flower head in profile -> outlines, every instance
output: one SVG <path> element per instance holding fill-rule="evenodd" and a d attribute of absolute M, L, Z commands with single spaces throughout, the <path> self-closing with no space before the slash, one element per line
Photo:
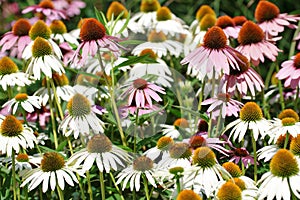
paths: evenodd
<path fill-rule="evenodd" d="M 28 155 L 25 153 L 18 153 L 15 158 L 15 170 L 19 172 L 20 175 L 24 174 L 27 171 L 39 166 L 41 159 L 41 157 L 39 156 L 32 156 Z M 8 169 L 12 170 L 12 158 L 10 157 L 8 158 L 3 160 L 4 163 L 7 163 L 8 167 Z"/>
<path fill-rule="evenodd" d="M 300 192 L 299 194 L 300 189 L 299 184 L 300 178 L 299 163 L 300 165 L 299 159 L 288 150 L 284 149 L 279 149 L 272 159 L 270 163 L 270 171 L 263 174 L 261 178 L 258 182 L 259 187 L 258 194 L 258 199 L 261 200 L 265 198 L 273 199 L 274 198 L 287 200 L 291 199 L 292 195 L 295 195 L 299 200 L 300 196 Z"/>
<path fill-rule="evenodd" d="M 103 134 L 96 134 L 87 142 L 87 147 L 75 153 L 69 158 L 68 163 L 71 165 L 78 166 L 82 165 L 82 170 L 87 171 L 91 169 L 95 162 L 100 172 L 106 171 L 104 172 L 109 173 L 112 168 L 115 171 L 119 170 L 122 166 L 124 168 L 129 161 L 131 157 L 125 151 L 118 147 L 112 144 L 109 138 Z"/>
<path fill-rule="evenodd" d="M 155 187 L 157 187 L 156 183 L 154 176 L 153 177 L 154 171 L 155 163 L 149 158 L 145 156 L 141 156 L 134 159 L 133 163 L 119 173 L 116 178 L 118 179 L 116 183 L 117 184 L 121 184 L 119 183 L 123 182 L 122 190 L 126 189 L 127 183 L 130 183 L 130 190 L 133 191 L 134 189 L 139 192 L 140 188 L 140 180 L 141 178 L 145 179 L 146 178 L 151 185 Z"/>
<path fill-rule="evenodd" d="M 78 0 L 70 0 L 72 1 L 66 0 L 55 0 L 54 2 L 53 0 L 54 7 L 58 10 L 60 10 L 64 12 L 67 17 L 73 17 L 79 15 L 80 15 L 81 11 L 80 9 L 82 9 L 86 7 L 86 3 L 84 1 Z"/>
<path fill-rule="evenodd" d="M 248 150 L 244 147 L 238 148 L 233 146 L 231 142 L 229 140 L 228 143 L 229 145 L 232 149 L 228 151 L 229 158 L 229 162 L 234 162 L 235 164 L 239 164 L 241 162 L 247 169 L 249 166 L 249 164 L 254 164 L 254 160 L 253 156 L 251 156 Z"/>
<path fill-rule="evenodd" d="M 271 39 L 265 39 L 265 34 L 261 28 L 256 24 L 251 21 L 248 21 L 243 24 L 239 33 L 238 38 L 239 46 L 235 48 L 248 58 L 251 62 L 253 64 L 256 66 L 261 62 L 265 62 L 265 57 L 266 57 L 272 61 L 275 61 L 277 56 L 278 56 L 278 52 L 281 52 L 280 48 L 279 50 L 273 43 L 277 40 L 275 38 Z"/>
<path fill-rule="evenodd" d="M 12 155 L 12 151 L 15 151 L 15 153 L 19 153 L 21 149 L 33 148 L 34 147 L 34 143 L 36 139 L 31 128 L 27 126 L 22 124 L 17 118 L 12 115 L 4 116 L 0 115 L 0 139 L 1 143 L 0 147 L 0 151 L 7 154 L 7 156 L 11 156 Z"/>
<path fill-rule="evenodd" d="M 27 19 L 21 18 L 15 22 L 12 28 L 12 31 L 10 31 L 4 34 L 0 41 L 1 52 L 5 52 L 8 51 L 10 52 L 10 56 L 13 57 L 21 58 L 24 49 L 31 41 L 30 37 L 29 36 L 29 31 L 31 27 L 31 25 Z"/>
<path fill-rule="evenodd" d="M 300 53 L 298 53 L 294 56 L 292 56 L 290 60 L 285 61 L 281 64 L 282 68 L 280 69 L 276 75 L 276 77 L 280 80 L 285 80 L 284 85 L 286 88 L 290 87 L 294 89 L 300 86 Z"/>
<path fill-rule="evenodd" d="M 37 187 L 42 184 L 42 190 L 44 193 L 47 192 L 49 185 L 52 191 L 58 186 L 61 190 L 65 190 L 65 183 L 71 186 L 74 186 L 74 182 L 78 184 L 78 181 L 75 174 L 76 170 L 68 166 L 65 162 L 63 156 L 56 152 L 48 152 L 44 153 L 39 167 L 34 169 L 30 170 L 23 175 L 23 181 L 20 187 L 23 187 L 28 184 L 28 189 L 29 191 L 33 190 Z"/>
<path fill-rule="evenodd" d="M 231 132 L 230 133 L 229 138 L 233 137 L 234 142 L 237 138 L 239 142 L 243 139 L 248 129 L 253 131 L 253 135 L 256 141 L 257 141 L 260 134 L 263 139 L 270 127 L 270 123 L 263 117 L 263 114 L 260 107 L 254 102 L 247 102 L 242 108 L 239 115 L 239 119 L 236 120 L 228 124 L 225 129 L 224 132 L 232 128 Z"/>
<path fill-rule="evenodd" d="M 104 131 L 104 122 L 99 119 L 96 115 L 96 113 L 100 113 L 92 108 L 90 100 L 86 97 L 81 94 L 77 93 L 68 101 L 67 107 L 68 111 L 68 114 L 58 127 L 58 129 L 62 130 L 63 134 L 67 137 L 72 134 L 74 134 L 74 138 L 77 139 L 79 135 L 89 135 L 93 132 L 98 133 L 103 133 Z"/>
<path fill-rule="evenodd" d="M 290 150 L 295 156 L 300 157 L 300 134 L 298 134 L 297 137 L 291 137 L 293 138 L 289 141 L 288 146 Z"/>
<path fill-rule="evenodd" d="M 29 96 L 25 93 L 19 93 L 12 99 L 6 102 L 3 106 L 4 107 L 8 106 L 8 111 L 12 110 L 12 113 L 15 114 L 18 109 L 22 109 L 29 113 L 31 113 L 35 111 L 35 109 L 39 109 L 41 108 L 40 99 L 38 96 Z"/>
<path fill-rule="evenodd" d="M 235 182 L 227 181 L 229 182 L 224 182 L 218 189 L 217 187 L 216 194 L 217 198 L 215 199 L 222 200 L 233 199 L 238 200 L 242 200 L 242 191 L 239 186 L 234 183 Z"/>
<path fill-rule="evenodd" d="M 182 137 L 182 131 L 185 132 L 190 132 L 190 123 L 187 119 L 183 118 L 177 118 L 173 123 L 173 125 L 163 124 L 159 125 L 162 127 L 162 134 L 166 136 L 170 137 L 174 139 Z"/>
<path fill-rule="evenodd" d="M 233 37 L 231 38 L 237 39 L 239 30 L 235 25 L 234 19 L 227 15 L 225 15 L 223 16 L 218 17 L 215 25 L 218 26 L 223 29 L 223 30 L 228 37 Z"/>
<path fill-rule="evenodd" d="M 93 57 L 94 57 L 101 48 L 102 50 L 106 49 L 112 52 L 116 58 L 120 56 L 121 55 L 121 51 L 120 50 L 121 46 L 117 43 L 121 40 L 120 39 L 116 37 L 107 35 L 106 33 L 106 29 L 104 25 L 96 19 L 92 18 L 85 18 L 82 23 L 80 30 L 80 38 L 82 42 L 80 43 L 71 59 L 72 63 L 81 65 L 85 64 L 86 61 L 89 55 Z M 82 53 L 79 52 L 82 50 Z"/>
<path fill-rule="evenodd" d="M 174 143 L 174 141 L 171 137 L 167 136 L 162 136 L 157 142 L 156 146 L 151 148 L 144 152 L 144 155 L 148 157 L 154 161 L 155 162 L 159 161 L 163 156 L 164 158 L 164 154 L 167 154 L 170 148 Z"/>
<path fill-rule="evenodd" d="M 63 21 L 59 20 L 53 20 L 49 26 L 49 27 L 51 30 L 51 38 L 56 41 L 60 44 L 65 43 L 63 42 L 67 42 L 69 43 L 77 46 L 79 44 L 76 37 L 67 32 L 67 28 Z"/>
<path fill-rule="evenodd" d="M 258 24 L 264 32 L 268 35 L 272 36 L 276 36 L 280 33 L 284 31 L 285 26 L 289 27 L 290 28 L 297 28 L 297 27 L 294 23 L 298 23 L 296 22 L 300 20 L 300 17 L 293 15 L 289 15 L 286 13 L 280 13 L 280 9 L 273 3 L 268 1 L 259 1 L 256 7 L 255 12 L 255 19 L 257 20 Z"/>
<path fill-rule="evenodd" d="M 196 193 L 192 190 L 186 189 L 181 191 L 180 191 L 177 196 L 176 200 L 202 200 L 202 198 Z"/>
<path fill-rule="evenodd" d="M 28 74 L 19 71 L 18 67 L 13 61 L 13 60 L 6 56 L 0 58 L 0 84 L 3 90 L 6 91 L 8 87 L 20 86 L 22 87 L 26 85 L 30 85 L 32 82 L 29 78 Z"/>

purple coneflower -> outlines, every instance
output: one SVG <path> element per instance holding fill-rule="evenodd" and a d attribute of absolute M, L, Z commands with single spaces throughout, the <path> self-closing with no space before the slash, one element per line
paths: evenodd
<path fill-rule="evenodd" d="M 291 57 L 291 60 L 286 61 L 281 64 L 282 68 L 279 71 L 276 76 L 279 80 L 281 80 L 285 79 L 284 87 L 290 87 L 294 89 L 300 86 L 299 84 L 300 82 L 300 53 L 297 53 L 295 56 Z"/>
<path fill-rule="evenodd" d="M 223 30 L 228 37 L 232 37 L 232 38 L 236 39 L 238 36 L 239 29 L 235 26 L 235 24 L 234 20 L 230 17 L 226 15 L 225 16 L 221 16 L 217 19 L 216 24 L 216 26 L 218 26 L 223 29 Z"/>

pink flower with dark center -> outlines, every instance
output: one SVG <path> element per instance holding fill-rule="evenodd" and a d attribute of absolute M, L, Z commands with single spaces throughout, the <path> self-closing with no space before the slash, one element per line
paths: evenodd
<path fill-rule="evenodd" d="M 17 20 L 13 26 L 12 31 L 5 33 L 0 41 L 1 52 L 11 51 L 10 52 L 10 56 L 13 57 L 21 58 L 24 49 L 31 41 L 30 37 L 29 36 L 29 31 L 31 27 L 31 25 L 27 19 L 20 18 L 22 19 Z"/>
<path fill-rule="evenodd" d="M 238 40 L 239 44 L 240 44 L 236 49 L 239 51 L 250 60 L 253 65 L 257 66 L 260 62 L 264 62 L 266 57 L 273 61 L 275 61 L 277 56 L 278 56 L 278 52 L 282 51 L 276 47 L 276 46 L 272 43 L 278 39 L 279 38 L 273 38 L 273 40 L 267 40 L 265 39 L 265 35 L 262 29 L 256 24 L 250 21 L 246 21 L 243 25 L 239 33 Z"/>
<path fill-rule="evenodd" d="M 200 74 L 206 74 L 209 78 L 213 78 L 218 77 L 222 72 L 226 74 L 230 74 L 230 65 L 234 69 L 240 69 L 237 61 L 238 57 L 236 56 L 239 52 L 227 45 L 227 38 L 223 30 L 219 27 L 213 25 L 206 33 L 204 37 L 203 43 L 204 44 L 194 50 L 185 57 L 181 62 L 181 64 L 185 64 L 189 63 L 187 71 L 187 74 L 191 74 L 197 76 Z M 214 73 L 216 77 L 212 77 Z"/>
<path fill-rule="evenodd" d="M 288 13 L 284 13 L 280 14 L 280 11 L 278 7 L 274 4 L 270 2 L 266 1 L 259 1 L 256 8 L 255 13 L 255 19 L 257 20 L 258 24 L 263 31 L 267 36 L 267 38 L 269 33 L 272 36 L 277 36 L 279 32 L 280 33 L 284 31 L 284 27 L 286 26 L 290 28 L 296 28 L 298 27 L 294 24 L 291 23 L 296 23 L 300 18 L 299 16 L 291 15 L 286 14 Z"/>
<path fill-rule="evenodd" d="M 231 37 L 235 39 L 238 37 L 239 28 L 235 26 L 235 23 L 232 18 L 226 15 L 225 16 L 221 16 L 217 19 L 216 24 L 216 26 L 218 26 L 223 29 L 223 30 L 228 37 Z"/>
<path fill-rule="evenodd" d="M 281 64 L 282 67 L 277 74 L 276 77 L 281 80 L 285 79 L 284 87 L 290 87 L 293 89 L 294 89 L 300 86 L 300 53 L 297 53 L 295 56 L 291 57 L 291 60 L 286 61 Z"/>
<path fill-rule="evenodd" d="M 116 42 L 120 42 L 120 39 L 116 37 L 110 36 L 106 34 L 106 30 L 103 24 L 93 18 L 86 18 L 85 20 L 84 18 L 80 31 L 80 37 L 82 41 L 82 42 L 78 47 L 71 59 L 71 61 L 75 64 L 83 65 L 87 59 L 89 55 L 93 57 L 94 57 L 99 49 L 100 48 L 105 48 L 113 53 L 116 58 L 117 58 L 121 55 L 120 48 L 124 48 Z M 82 51 L 81 56 L 80 53 L 81 49 Z"/>
<path fill-rule="evenodd" d="M 241 70 L 237 70 L 230 68 L 230 74 L 225 74 L 222 78 L 223 84 L 226 85 L 226 91 L 230 94 L 234 94 L 237 90 L 239 94 L 243 95 L 247 95 L 248 90 L 250 90 L 251 95 L 255 97 L 255 91 L 256 91 L 260 92 L 264 86 L 264 85 L 263 81 L 261 77 L 255 70 L 250 67 L 250 64 L 248 60 L 245 56 L 239 54 L 238 56 L 242 62 L 238 61 L 240 69 Z"/>
<path fill-rule="evenodd" d="M 67 0 L 55 0 L 54 2 L 53 0 L 54 7 L 59 10 L 63 10 L 66 14 L 69 17 L 73 17 L 77 15 L 80 15 L 81 11 L 79 10 L 86 7 L 86 3 L 84 1 L 78 0 L 71 0 L 73 1 Z"/>

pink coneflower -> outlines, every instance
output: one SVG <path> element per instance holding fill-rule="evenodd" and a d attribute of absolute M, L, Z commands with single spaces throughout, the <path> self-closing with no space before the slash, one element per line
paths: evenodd
<path fill-rule="evenodd" d="M 6 52 L 8 49 L 10 52 L 10 56 L 13 57 L 18 56 L 16 57 L 21 58 L 24 49 L 31 41 L 30 37 L 29 36 L 29 31 L 31 27 L 31 24 L 27 21 L 29 20 L 25 19 L 21 18 L 22 19 L 17 20 L 13 26 L 12 31 L 5 33 L 0 41 L 1 51 L 2 52 Z"/>
<path fill-rule="evenodd" d="M 285 13 L 280 14 L 280 11 L 278 7 L 274 4 L 270 2 L 266 1 L 259 1 L 256 8 L 255 13 L 255 19 L 257 20 L 258 24 L 262 30 L 266 33 L 266 35 L 270 34 L 272 36 L 277 36 L 279 32 L 280 33 L 284 31 L 284 26 L 288 26 L 290 28 L 297 28 L 297 26 L 289 22 L 297 22 L 300 18 L 300 17 L 292 15 L 287 15 L 289 14 Z"/>
<path fill-rule="evenodd" d="M 277 56 L 278 56 L 278 52 L 282 51 L 276 47 L 273 43 L 270 43 L 276 41 L 275 37 L 273 41 L 269 41 L 265 39 L 265 35 L 262 29 L 256 24 L 250 21 L 246 21 L 243 25 L 239 33 L 238 40 L 239 44 L 240 44 L 236 49 L 242 53 L 244 55 L 256 66 L 261 62 L 264 62 L 266 57 L 273 61 L 275 61 Z"/>
<path fill-rule="evenodd" d="M 210 105 L 208 109 L 207 108 L 207 112 L 212 112 L 212 118 L 215 119 L 221 114 L 223 119 L 226 116 L 230 116 L 234 115 L 236 117 L 238 116 L 238 112 L 239 112 L 241 108 L 244 104 L 236 100 L 229 98 L 231 97 L 227 94 L 221 93 L 216 97 L 204 100 L 201 104 L 202 105 Z"/>
<path fill-rule="evenodd" d="M 88 55 L 90 55 L 94 57 L 99 49 L 100 48 L 106 48 L 113 53 L 116 58 L 117 58 L 121 55 L 120 48 L 121 46 L 116 42 L 120 41 L 120 39 L 112 36 L 106 35 L 106 30 L 103 24 L 93 18 L 86 18 L 85 20 L 84 18 L 80 31 L 80 37 L 82 41 L 82 42 L 78 47 L 71 59 L 75 64 L 80 64 L 80 65 L 84 64 L 88 57 Z M 81 49 L 82 50 L 82 54 L 80 56 L 80 54 Z"/>
<path fill-rule="evenodd" d="M 54 7 L 59 10 L 63 10 L 68 17 L 73 17 L 77 15 L 80 15 L 81 11 L 79 10 L 86 7 L 86 3 L 84 1 L 78 0 L 55 0 L 54 2 L 53 0 Z"/>
<path fill-rule="evenodd" d="M 220 16 L 217 20 L 215 25 L 223 29 L 223 30 L 228 37 L 231 37 L 235 39 L 239 36 L 238 35 L 239 30 L 235 25 L 235 23 L 232 18 L 226 15 L 224 16 Z"/>
<path fill-rule="evenodd" d="M 43 0 L 37 5 L 30 6 L 26 8 L 22 11 L 22 14 L 25 14 L 31 12 L 40 14 L 39 18 L 42 19 L 46 19 L 47 24 L 51 23 L 54 20 L 66 19 L 67 17 L 64 11 L 56 9 L 54 6 L 53 2 L 50 0 Z"/>
<path fill-rule="evenodd" d="M 187 71 L 188 74 L 192 74 L 196 75 L 200 73 L 205 74 L 210 78 L 212 78 L 212 76 L 215 72 L 215 76 L 214 78 L 219 76 L 222 72 L 226 74 L 230 74 L 230 66 L 235 69 L 239 69 L 239 66 L 236 60 L 237 58 L 236 54 L 240 54 L 236 50 L 231 47 L 227 45 L 227 38 L 223 30 L 219 27 L 213 25 L 206 33 L 204 37 L 204 41 L 202 45 L 194 50 L 185 57 L 181 62 L 181 64 L 185 64 L 189 63 Z"/>
<path fill-rule="evenodd" d="M 259 92 L 261 91 L 264 86 L 264 85 L 263 81 L 261 77 L 255 70 L 251 68 L 248 59 L 244 56 L 240 54 L 236 55 L 239 57 L 242 62 L 238 61 L 240 69 L 241 70 L 237 70 L 230 68 L 230 74 L 225 74 L 223 77 L 223 84 L 226 85 L 226 91 L 231 94 L 233 94 L 237 91 L 242 95 L 247 95 L 248 90 L 250 90 L 251 95 L 255 97 L 255 90 Z"/>
<path fill-rule="evenodd" d="M 281 64 L 282 68 L 279 71 L 276 76 L 279 80 L 281 80 L 285 79 L 284 87 L 290 87 L 293 89 L 294 89 L 298 86 L 299 88 L 300 84 L 300 53 L 297 53 L 295 56 L 291 57 L 291 60 L 286 61 Z"/>

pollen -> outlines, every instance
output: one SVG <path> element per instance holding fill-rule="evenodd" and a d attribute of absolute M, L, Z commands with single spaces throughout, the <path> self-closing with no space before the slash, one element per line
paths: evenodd
<path fill-rule="evenodd" d="M 31 27 L 31 25 L 27 19 L 22 18 L 18 20 L 17 20 L 13 26 L 12 31 L 14 35 L 19 36 L 25 36 L 29 34 L 29 31 Z"/>
<path fill-rule="evenodd" d="M 236 26 L 242 26 L 247 20 L 248 19 L 244 16 L 236 16 L 232 18 Z"/>
<path fill-rule="evenodd" d="M 250 21 L 246 21 L 248 22 L 245 22 L 240 30 L 238 37 L 238 42 L 242 45 L 246 45 L 258 43 L 262 41 L 264 41 L 263 40 L 265 36 L 262 29 L 256 24 Z"/>
<path fill-rule="evenodd" d="M 15 98 L 16 101 L 24 101 L 28 99 L 28 95 L 25 93 L 20 93 L 16 95 Z"/>
<path fill-rule="evenodd" d="M 157 56 L 155 52 L 151 49 L 147 49 L 149 48 L 142 50 L 139 55 L 140 56 L 148 55 L 150 58 L 155 59 L 157 58 Z"/>
<path fill-rule="evenodd" d="M 142 172 L 150 170 L 153 168 L 153 161 L 149 158 L 145 156 L 143 156 L 136 158 L 133 162 L 133 169 L 138 171 L 142 171 Z"/>
<path fill-rule="evenodd" d="M 147 88 L 147 86 L 148 84 L 146 80 L 139 78 L 133 81 L 133 87 L 137 89 L 143 90 L 143 89 Z"/>
<path fill-rule="evenodd" d="M 281 120 L 283 126 L 291 126 L 295 125 L 296 122 L 294 118 L 288 117 L 284 118 Z"/>
<path fill-rule="evenodd" d="M 203 146 L 206 146 L 206 142 L 205 138 L 199 135 L 195 135 L 191 137 L 189 141 L 189 144 L 191 148 L 195 150 L 196 149 Z"/>
<path fill-rule="evenodd" d="M 53 172 L 62 169 L 64 167 L 65 163 L 63 156 L 58 153 L 54 152 L 49 152 L 44 154 L 42 159 L 41 162 L 41 168 L 43 172 Z"/>
<path fill-rule="evenodd" d="M 148 40 L 149 42 L 158 43 L 166 41 L 167 39 L 166 35 L 161 31 L 159 32 L 154 31 L 156 30 L 152 30 L 149 34 L 148 36 Z"/>
<path fill-rule="evenodd" d="M 224 32 L 221 28 L 217 26 L 213 26 L 207 31 L 204 37 L 204 46 L 211 49 L 221 49 L 225 47 L 226 47 L 227 39 L 227 38 Z"/>
<path fill-rule="evenodd" d="M 173 124 L 175 127 L 186 128 L 190 127 L 189 126 L 189 125 L 188 121 L 184 118 L 179 118 L 175 120 Z"/>
<path fill-rule="evenodd" d="M 51 29 L 47 26 L 45 22 L 41 20 L 38 20 L 31 28 L 29 32 L 29 37 L 30 35 L 31 40 L 35 40 L 37 37 L 41 37 L 45 39 L 49 39 L 51 34 Z"/>
<path fill-rule="evenodd" d="M 202 31 L 206 31 L 210 28 L 213 27 L 216 23 L 217 19 L 215 15 L 216 14 L 206 14 L 201 20 L 199 23 L 200 29 Z"/>
<path fill-rule="evenodd" d="M 226 15 L 224 16 L 222 16 L 218 17 L 217 21 L 216 22 L 216 26 L 218 26 L 223 29 L 227 27 L 234 27 L 235 25 L 235 24 L 232 18 Z"/>
<path fill-rule="evenodd" d="M 157 20 L 158 21 L 162 21 L 171 20 L 172 18 L 172 14 L 169 8 L 164 6 L 158 9 L 156 14 Z"/>
<path fill-rule="evenodd" d="M 53 73 L 52 76 L 52 78 L 54 82 L 55 86 L 60 86 L 60 87 L 62 86 L 69 85 L 69 81 L 67 76 L 65 76 L 67 75 L 62 73 L 60 76 L 59 73 Z"/>
<path fill-rule="evenodd" d="M 246 185 L 244 181 L 242 179 L 238 178 L 233 178 L 234 182 L 234 184 L 236 184 L 242 191 L 246 189 Z"/>
<path fill-rule="evenodd" d="M 161 7 L 159 1 L 157 0 L 142 0 L 140 7 L 140 11 L 143 12 L 148 13 L 146 12 L 151 12 L 156 11 Z"/>
<path fill-rule="evenodd" d="M 237 76 L 239 76 L 244 73 L 248 71 L 250 67 L 250 63 L 248 59 L 246 58 L 248 57 L 246 57 L 240 53 L 236 53 L 235 55 L 236 55 L 238 59 L 236 59 L 237 62 L 239 66 L 239 69 L 232 69 L 234 68 L 230 67 L 230 75 Z"/>
<path fill-rule="evenodd" d="M 240 119 L 243 121 L 249 122 L 252 121 L 258 121 L 262 119 L 263 117 L 263 115 L 260 107 L 254 102 L 248 102 L 241 108 L 240 113 Z"/>
<path fill-rule="evenodd" d="M 25 153 L 19 153 L 16 158 L 17 161 L 20 162 L 28 162 L 29 160 L 29 158 L 27 154 Z"/>
<path fill-rule="evenodd" d="M 202 200 L 202 198 L 196 193 L 192 190 L 186 189 L 181 191 L 180 191 L 176 199 L 177 200 Z"/>
<path fill-rule="evenodd" d="M 294 118 L 297 123 L 299 121 L 299 117 L 297 113 L 292 109 L 286 109 L 282 111 L 278 116 L 278 118 L 282 120 L 283 119 L 288 117 L 290 118 Z"/>
<path fill-rule="evenodd" d="M 67 33 L 67 29 L 64 23 L 62 22 L 64 21 L 59 20 L 55 20 L 50 24 L 50 28 L 53 34 L 62 34 Z"/>
<path fill-rule="evenodd" d="M 233 178 L 238 177 L 240 177 L 242 174 L 242 172 L 239 166 L 236 164 L 232 162 L 226 162 L 222 164 L 222 167 L 226 169 L 226 171 L 228 171 Z"/>
<path fill-rule="evenodd" d="M 110 152 L 112 149 L 112 143 L 108 137 L 106 135 L 102 134 L 96 134 L 90 139 L 87 145 L 87 149 L 89 153 L 100 153 Z"/>
<path fill-rule="evenodd" d="M 167 136 L 164 136 L 160 138 L 157 142 L 157 148 L 161 150 L 168 150 L 174 143 L 174 142 L 172 138 Z"/>
<path fill-rule="evenodd" d="M 291 139 L 290 147 L 290 151 L 295 155 L 299 156 L 300 154 L 300 134 L 298 134 L 297 137 Z"/>
<path fill-rule="evenodd" d="M 296 159 L 294 155 L 288 150 L 284 149 L 279 149 L 273 157 L 270 163 L 270 170 L 273 175 L 284 178 L 286 177 L 290 177 L 299 173 L 299 167 Z"/>
<path fill-rule="evenodd" d="M 184 172 L 184 168 L 179 166 L 177 167 L 173 167 L 169 169 L 169 171 L 171 174 L 178 175 L 182 174 Z"/>
<path fill-rule="evenodd" d="M 280 11 L 278 7 L 274 4 L 270 2 L 266 1 L 259 1 L 255 10 L 255 18 L 259 24 L 265 21 L 271 20 L 277 17 L 280 13 Z"/>
<path fill-rule="evenodd" d="M 205 120 L 201 119 L 198 124 L 198 132 L 207 132 L 208 130 L 208 124 Z"/>
<path fill-rule="evenodd" d="M 169 151 L 170 157 L 175 159 L 186 158 L 184 159 L 190 158 L 190 157 L 192 154 L 191 150 L 189 149 L 189 145 L 186 143 L 181 142 L 177 143 L 174 143 L 176 144 L 172 145 Z"/>
<path fill-rule="evenodd" d="M 202 168 L 208 168 L 213 167 L 216 163 L 216 157 L 214 152 L 208 147 L 198 147 L 194 152 L 194 156 L 193 154 L 192 160 L 193 164 L 195 164 L 201 167 Z"/>
<path fill-rule="evenodd" d="M 52 1 L 50 0 L 44 0 L 40 2 L 39 5 L 41 7 L 47 9 L 54 9 L 54 5 Z"/>
<path fill-rule="evenodd" d="M 286 138 L 286 134 L 282 135 L 280 135 L 277 140 L 276 143 L 276 145 L 280 148 L 284 148 L 284 146 Z M 291 142 L 293 138 L 292 134 L 291 136 L 290 134 L 289 137 L 287 147 L 289 147 Z"/>
<path fill-rule="evenodd" d="M 300 53 L 297 53 L 295 56 L 293 63 L 294 61 L 294 66 L 297 70 L 298 69 L 300 68 Z"/>
<path fill-rule="evenodd" d="M 240 188 L 235 184 L 231 182 L 227 182 L 222 185 L 217 194 L 218 199 L 221 200 L 242 200 L 242 192 Z"/>
<path fill-rule="evenodd" d="M 77 93 L 70 99 L 67 105 L 67 109 L 68 109 L 70 115 L 74 117 L 81 117 L 90 114 L 91 110 L 91 106 L 89 100 L 84 96 L 78 93 Z"/>
<path fill-rule="evenodd" d="M 97 20 L 93 18 L 88 18 L 84 19 L 84 20 L 80 30 L 80 36 L 81 40 L 85 41 L 89 41 L 101 39 L 105 36 L 106 32 L 104 25 Z"/>
<path fill-rule="evenodd" d="M 116 1 L 113 1 L 108 8 L 107 13 L 106 11 L 106 16 L 108 20 L 108 21 L 112 20 L 112 17 L 113 15 L 115 20 L 123 11 L 123 14 L 120 19 L 126 19 L 128 15 L 128 11 L 123 4 L 120 3 Z"/>
<path fill-rule="evenodd" d="M 15 117 L 12 115 L 8 115 L 8 117 L 7 115 L 3 121 L 2 120 L 0 132 L 3 136 L 10 137 L 15 137 L 21 134 L 23 130 L 23 126 L 21 122 Z"/>
<path fill-rule="evenodd" d="M 34 41 L 34 43 L 32 47 L 32 53 L 33 57 L 37 58 L 38 57 L 46 56 L 47 55 L 51 55 L 52 53 L 52 48 L 49 42 L 43 38 L 41 37 L 37 37 Z"/>
<path fill-rule="evenodd" d="M 216 16 L 215 12 L 214 11 L 210 6 L 206 5 L 202 5 L 197 11 L 196 15 L 196 19 L 200 22 L 204 16 L 210 14 L 208 15 L 212 15 Z"/>
<path fill-rule="evenodd" d="M 10 74 L 18 72 L 18 68 L 17 66 L 9 57 L 5 56 L 4 57 L 0 59 L 0 75 L 3 75 Z"/>

